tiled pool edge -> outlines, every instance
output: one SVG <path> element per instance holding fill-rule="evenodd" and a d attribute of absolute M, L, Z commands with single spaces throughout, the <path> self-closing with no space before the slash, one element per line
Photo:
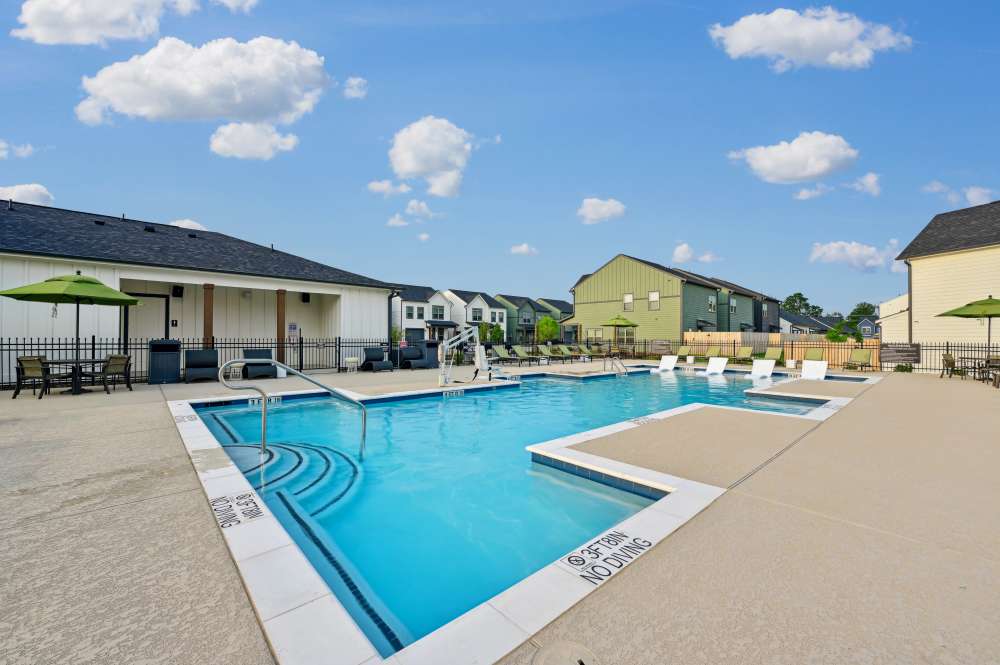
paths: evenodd
<path fill-rule="evenodd" d="M 236 495 L 252 497 L 263 514 L 235 528 L 220 528 L 276 662 L 282 665 L 328 661 L 332 652 L 343 665 L 412 665 L 441 662 L 442 654 L 472 653 L 491 662 L 508 654 L 599 586 L 586 580 L 562 558 L 550 564 L 384 660 L 233 462 L 198 415 L 192 405 L 244 400 L 253 395 L 239 396 L 171 401 L 167 403 L 208 501 Z M 600 537 L 634 533 L 646 552 L 725 493 L 724 489 L 576 451 L 558 451 L 578 442 L 641 425 L 646 419 L 657 419 L 705 406 L 697 403 L 527 447 L 530 453 L 553 459 L 563 457 L 566 464 L 668 494 L 577 549 L 599 548 Z M 428 396 L 455 390 L 438 388 L 380 395 L 375 400 Z M 321 395 L 323 391 L 303 390 L 274 393 L 280 397 Z M 507 383 L 463 387 L 463 392 L 507 387 Z M 608 569 L 608 579 L 628 565 L 620 560 L 621 568 Z M 355 392 L 357 397 L 368 403 L 372 397 Z"/>

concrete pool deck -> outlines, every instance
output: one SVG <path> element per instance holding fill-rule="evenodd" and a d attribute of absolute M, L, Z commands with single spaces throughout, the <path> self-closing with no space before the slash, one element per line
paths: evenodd
<path fill-rule="evenodd" d="M 527 665 L 538 648 L 564 639 L 586 644 L 602 663 L 725 662 L 901 662 L 980 663 L 1000 661 L 1000 556 L 1000 445 L 1000 393 L 977 382 L 940 380 L 935 376 L 889 375 L 826 421 L 816 424 L 776 459 L 767 445 L 736 452 L 731 448 L 762 428 L 761 414 L 735 412 L 734 431 L 719 430 L 715 450 L 724 455 L 728 439 L 733 461 L 714 466 L 709 449 L 692 436 L 675 459 L 647 460 L 731 480 L 759 459 L 766 463 L 694 519 L 537 634 L 501 662 Z M 6 600 L 0 609 L 0 662 L 270 663 L 271 655 L 165 404 L 167 400 L 234 394 L 215 383 L 136 387 L 135 392 L 11 399 L 0 392 L 0 527 L 5 545 L 0 551 L 0 579 Z M 436 387 L 435 371 L 322 375 L 330 384 L 370 394 Z M 269 392 L 309 388 L 297 378 L 267 381 Z M 616 453 L 646 455 L 639 439 Z"/>

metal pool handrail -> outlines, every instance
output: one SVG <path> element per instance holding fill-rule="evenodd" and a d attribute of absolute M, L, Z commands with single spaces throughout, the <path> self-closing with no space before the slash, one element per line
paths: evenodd
<path fill-rule="evenodd" d="M 250 364 L 271 365 L 282 368 L 287 372 L 293 374 L 339 398 L 359 406 L 361 410 L 361 436 L 358 455 L 359 461 L 363 461 L 366 448 L 367 409 L 365 404 L 336 388 L 326 385 L 311 377 L 281 362 L 271 359 L 236 359 L 225 362 L 220 368 L 218 374 L 219 381 L 226 387 L 233 390 L 253 390 L 261 395 L 261 453 L 266 453 L 266 430 L 268 394 L 256 384 L 235 384 L 228 381 L 225 375 L 228 368 L 235 364 Z"/>

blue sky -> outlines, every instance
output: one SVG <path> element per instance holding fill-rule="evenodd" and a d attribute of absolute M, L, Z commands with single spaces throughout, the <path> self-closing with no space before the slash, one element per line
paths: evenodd
<path fill-rule="evenodd" d="M 40 183 L 58 206 L 165 222 L 182 219 L 384 280 L 565 299 L 577 278 L 620 252 L 683 267 L 783 297 L 798 290 L 828 310 L 846 310 L 859 300 L 879 301 L 905 291 L 905 274 L 892 271 L 893 239 L 903 246 L 938 212 L 1000 197 L 999 91 L 991 82 L 1000 65 L 996 3 L 843 2 L 807 15 L 808 4 L 641 2 L 384 2 L 321 2 L 261 0 L 244 12 L 246 0 L 165 0 L 155 29 L 116 26 L 108 19 L 76 26 L 44 12 L 53 0 L 2 3 L 5 31 L 1 38 L 0 187 Z M 220 38 L 234 38 L 237 50 L 259 35 L 273 38 L 254 57 L 277 57 L 291 71 L 227 61 L 242 78 L 236 102 L 212 71 L 214 61 L 194 59 L 197 80 L 170 80 L 177 70 L 102 69 L 149 53 L 168 37 L 183 57 Z M 794 48 L 796 32 L 826 25 L 861 34 Z M 588 225 L 579 212 L 585 199 L 600 199 L 591 209 L 623 213 Z M 368 190 L 369 183 L 384 180 L 411 190 L 390 196 Z M 345 98 L 348 77 L 367 80 L 364 98 Z M 431 218 L 405 213 L 409 200 L 425 203 Z M 406 226 L 386 225 L 398 213 Z M 771 14 L 781 6 L 796 14 Z"/>

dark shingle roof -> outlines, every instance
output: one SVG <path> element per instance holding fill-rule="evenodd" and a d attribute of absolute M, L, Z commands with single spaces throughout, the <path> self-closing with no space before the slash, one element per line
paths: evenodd
<path fill-rule="evenodd" d="M 948 252 L 1000 244 L 1000 200 L 990 203 L 936 215 L 896 258 L 900 260 Z"/>
<path fill-rule="evenodd" d="M 714 289 L 718 289 L 719 285 L 711 281 L 706 277 L 681 269 L 668 267 L 657 263 L 633 257 L 628 257 L 640 262 L 675 275 L 691 283 Z"/>
<path fill-rule="evenodd" d="M 477 295 L 481 296 L 487 303 L 490 307 L 495 308 L 502 309 L 505 307 L 494 298 L 485 292 L 477 291 L 471 291 L 454 289 L 450 289 L 451 292 L 467 303 L 471 302 Z"/>
<path fill-rule="evenodd" d="M 415 302 L 428 302 L 437 290 L 432 287 L 425 286 L 405 285 L 406 284 L 397 286 L 400 290 L 400 296 L 401 300 Z"/>
<path fill-rule="evenodd" d="M 390 284 L 216 232 L 193 230 L 174 226 L 15 202 L 9 211 L 6 203 L 0 204 L 0 251 L 43 256 L 51 256 L 267 277 L 390 289 Z"/>
<path fill-rule="evenodd" d="M 778 302 L 777 299 L 767 295 L 725 280 L 714 277 L 711 278 L 711 280 L 727 288 L 736 293 L 753 298 L 759 298 L 776 302 Z"/>
<path fill-rule="evenodd" d="M 551 310 L 530 298 L 523 296 L 518 296 L 503 294 L 498 294 L 498 296 L 503 298 L 514 304 L 518 308 L 522 308 L 526 303 L 533 311 L 548 314 Z"/>
<path fill-rule="evenodd" d="M 573 313 L 574 309 L 572 304 L 567 301 L 558 299 L 548 298 L 542 298 L 545 302 L 559 310 L 562 313 L 568 314 Z"/>

